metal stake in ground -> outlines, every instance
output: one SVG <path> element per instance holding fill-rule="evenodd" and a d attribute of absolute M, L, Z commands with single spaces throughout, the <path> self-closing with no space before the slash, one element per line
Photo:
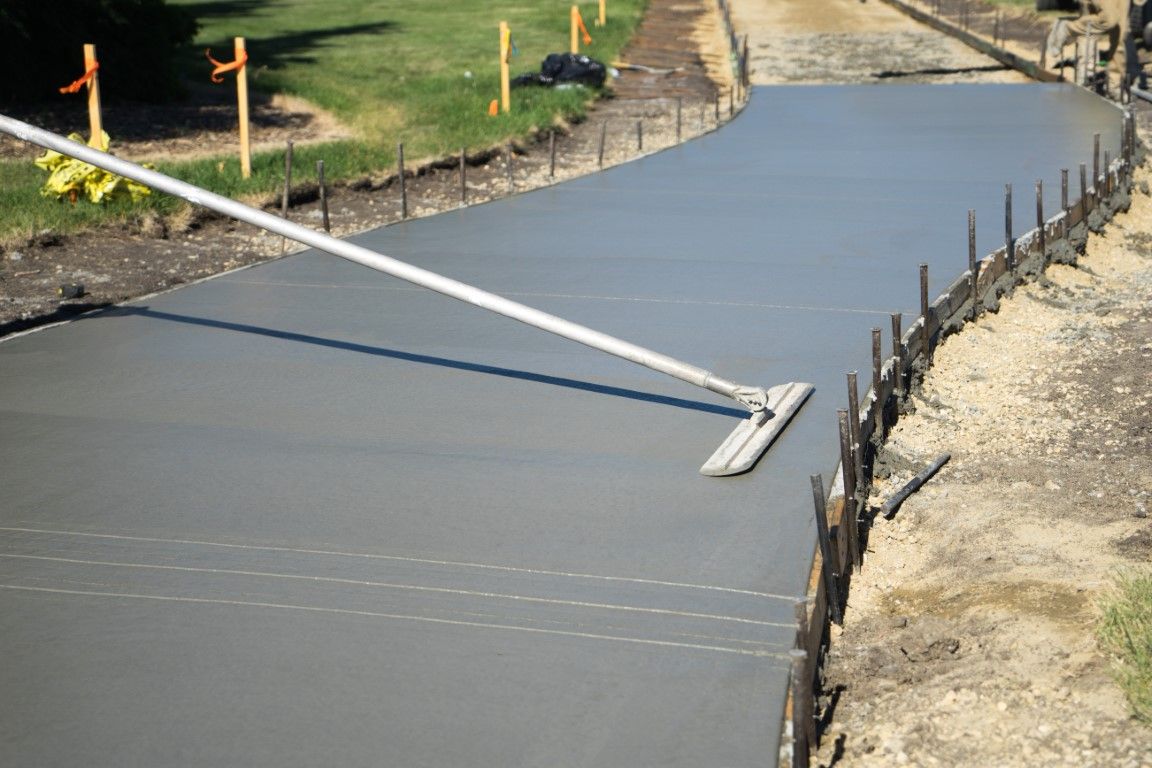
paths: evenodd
<path fill-rule="evenodd" d="M 1112 192 L 1111 185 L 1111 178 L 1110 167 L 1111 159 L 1109 150 L 1105 150 L 1103 154 L 1104 158 L 1104 165 L 1102 186 L 1105 196 L 1109 196 Z"/>
<path fill-rule="evenodd" d="M 1005 255 L 1007 271 L 1011 273 L 1015 268 L 1015 244 L 1013 236 L 1012 207 L 1012 185 L 1008 183 L 1005 187 Z"/>
<path fill-rule="evenodd" d="M 506 149 L 506 166 L 508 193 L 511 194 L 514 190 L 513 161 L 513 146 L 510 142 Z"/>
<path fill-rule="evenodd" d="M 601 129 L 599 135 L 597 154 L 598 167 L 603 169 L 606 137 L 607 121 L 601 123 Z"/>
<path fill-rule="evenodd" d="M 968 261 L 969 283 L 971 302 L 971 316 L 974 320 L 979 314 L 978 279 L 976 244 L 976 233 L 975 210 L 971 209 L 968 212 Z"/>
<path fill-rule="evenodd" d="M 814 709 L 812 699 L 812 680 L 808 674 L 808 654 L 805 648 L 809 632 L 807 616 L 807 601 L 797 601 L 795 608 L 797 627 L 796 647 L 790 653 L 793 659 L 792 673 L 793 693 L 794 765 L 805 766 L 809 764 L 810 749 L 815 745 L 815 730 Z"/>
<path fill-rule="evenodd" d="M 902 314 L 898 312 L 891 314 L 892 349 L 893 363 L 894 391 L 898 401 L 903 399 L 903 354 L 901 336 L 902 338 Z"/>
<path fill-rule="evenodd" d="M 873 396 L 878 403 L 881 397 L 882 361 L 882 330 L 875 327 L 871 329 L 872 343 L 873 377 L 872 387 L 873 391 Z"/>
<path fill-rule="evenodd" d="M 467 165 L 466 154 L 466 148 L 462 146 L 460 155 L 459 166 L 460 196 L 460 202 L 462 206 L 467 205 L 467 182 L 466 169 Z"/>
<path fill-rule="evenodd" d="M 845 542 L 847 560 L 843 565 L 845 572 L 850 572 L 853 564 L 858 561 L 855 551 L 857 544 L 851 521 L 855 515 L 855 498 L 857 485 L 851 439 L 851 421 L 847 410 L 841 409 L 837 410 L 839 431 L 842 475 L 844 487 L 844 499 L 845 507 L 841 518 L 839 530 Z"/>
<path fill-rule="evenodd" d="M 860 428 L 860 408 L 858 390 L 857 371 L 851 371 L 847 376 L 849 407 L 849 425 L 850 431 L 853 467 L 853 474 L 857 481 L 854 487 L 857 495 L 864 484 L 863 465 L 863 449 Z M 854 503 L 859 500 L 854 496 Z M 859 553 L 857 553 L 857 561 L 859 561 Z"/>
<path fill-rule="evenodd" d="M 401 219 L 406 219 L 408 216 L 408 206 L 406 190 L 406 184 L 404 162 L 404 147 L 403 143 L 399 143 L 397 147 L 397 169 L 400 195 L 401 211 Z"/>
<path fill-rule="evenodd" d="M 1080 194 L 1080 203 L 1079 201 L 1082 222 L 1086 223 L 1087 215 L 1087 171 L 1085 163 L 1079 163 L 1079 170 Z"/>
<path fill-rule="evenodd" d="M 638 120 L 636 124 L 637 152 L 643 152 L 643 125 L 642 120 Z"/>
<path fill-rule="evenodd" d="M 921 351 L 926 366 L 930 364 L 931 358 L 931 330 L 929 326 L 930 309 L 929 298 L 929 285 L 928 264 L 922 263 L 919 268 L 920 290 Z"/>
<path fill-rule="evenodd" d="M 809 384 L 792 382 L 769 388 L 739 384 L 699 367 L 459 281 L 287 221 L 271 213 L 259 210 L 0 114 L 0 131 L 141 183 L 145 185 L 301 243 L 466 303 L 623 359 L 734 400 L 750 412 L 749 418 L 741 422 L 699 471 L 709 475 L 731 475 L 751 469 L 815 389 Z"/>
<path fill-rule="evenodd" d="M 321 208 L 323 227 L 326 232 L 331 232 L 330 223 L 326 184 L 324 174 L 324 160 L 318 160 L 316 166 L 317 176 L 319 191 L 319 199 Z"/>
<path fill-rule="evenodd" d="M 1040 254 L 1042 261 L 1046 256 L 1046 239 L 1045 222 L 1043 204 L 1043 181 L 1038 179 L 1035 186 L 1036 198 L 1036 216 Z"/>
<path fill-rule="evenodd" d="M 720 109 L 721 97 L 719 93 L 717 93 L 715 98 L 714 113 L 714 117 L 716 125 L 718 126 L 720 121 Z"/>
<path fill-rule="evenodd" d="M 1063 168 L 1061 171 L 1061 209 L 1065 215 L 1064 227 L 1065 233 L 1067 229 L 1067 218 L 1069 214 L 1069 169 Z"/>
<path fill-rule="evenodd" d="M 550 130 L 549 135 L 549 178 L 553 180 L 555 176 L 556 156 L 556 149 L 555 130 Z"/>
<path fill-rule="evenodd" d="M 1100 133 L 1095 133 L 1093 139 L 1093 167 L 1092 186 L 1094 194 L 1094 199 L 1098 199 L 1100 188 Z"/>
<path fill-rule="evenodd" d="M 285 161 L 285 176 L 281 210 L 281 215 L 286 221 L 288 218 L 288 211 L 290 200 L 291 181 L 293 157 L 293 143 L 290 139 L 286 144 Z M 286 238 L 282 238 L 280 252 L 282 256 L 286 247 Z"/>
<path fill-rule="evenodd" d="M 682 116 L 683 100 L 681 96 L 677 96 L 676 101 L 676 139 L 678 144 L 682 139 Z"/>
<path fill-rule="evenodd" d="M 822 571 L 828 603 L 833 621 L 839 625 L 843 625 L 842 606 L 838 581 L 839 577 L 839 567 L 832 548 L 822 476 L 817 474 L 810 477 L 815 508 L 815 517 L 822 562 Z"/>

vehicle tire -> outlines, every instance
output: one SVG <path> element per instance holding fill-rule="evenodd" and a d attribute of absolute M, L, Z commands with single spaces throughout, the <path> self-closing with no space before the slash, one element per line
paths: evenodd
<path fill-rule="evenodd" d="M 1144 26 L 1142 35 L 1144 46 L 1146 50 L 1152 50 L 1152 22 L 1150 22 Z"/>
<path fill-rule="evenodd" d="M 1051 11 L 1051 10 L 1076 12 L 1079 9 L 1078 0 L 1036 0 L 1035 5 L 1037 11 Z"/>

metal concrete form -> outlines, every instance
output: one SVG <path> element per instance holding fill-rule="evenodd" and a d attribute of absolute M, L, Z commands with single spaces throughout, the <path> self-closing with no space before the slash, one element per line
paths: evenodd
<path fill-rule="evenodd" d="M 749 475 L 717 481 L 696 474 L 698 459 L 729 433 L 743 411 L 646 370 L 321 254 L 306 253 L 0 344 L 0 760 L 13 764 L 164 765 L 242 763 L 249 765 L 762 765 L 774 757 L 794 633 L 791 597 L 804 594 L 815 541 L 809 473 L 830 473 L 838 458 L 835 409 L 844 402 L 843 371 L 870 366 L 869 327 L 886 327 L 889 311 L 916 312 L 919 262 L 930 262 L 934 293 L 967 267 L 966 210 L 976 207 L 982 254 L 1003 240 L 1003 184 L 1058 190 L 1059 169 L 1090 160 L 1092 133 L 1118 146 L 1119 111 L 1067 85 L 757 89 L 747 112 L 718 134 L 607 172 L 483 206 L 385 228 L 355 239 L 370 248 L 748 380 L 812 380 L 818 391 L 768 456 Z M 1033 201 L 1019 194 L 1017 222 L 1027 222 Z"/>

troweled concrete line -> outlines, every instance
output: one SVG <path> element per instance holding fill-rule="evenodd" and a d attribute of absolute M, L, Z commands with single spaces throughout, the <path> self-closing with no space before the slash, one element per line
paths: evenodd
<path fill-rule="evenodd" d="M 1090 161 L 1093 133 L 1116 155 L 1122 121 L 1118 110 L 1071 86 L 760 87 L 744 114 L 720 132 L 610 171 L 488 204 L 381 229 L 356 238 L 364 245 L 750 383 L 814 382 L 817 392 L 757 468 L 737 478 L 705 478 L 696 470 L 742 416 L 728 401 L 619 360 L 325 255 L 305 253 L 0 343 L 0 763 L 7 765 L 761 766 L 775 761 L 793 637 L 793 598 L 804 594 L 815 544 L 808 474 L 831 476 L 838 459 L 836 409 L 845 405 L 844 372 L 870 369 L 870 327 L 887 327 L 889 312 L 918 313 L 918 264 L 930 263 L 933 296 L 967 266 L 967 209 L 976 208 L 981 254 L 1003 243 L 1003 184 L 1027 190 L 1044 178 L 1050 212 L 1059 209 L 1059 170 Z M 1017 230 L 1034 221 L 1033 196 L 1017 194 Z"/>

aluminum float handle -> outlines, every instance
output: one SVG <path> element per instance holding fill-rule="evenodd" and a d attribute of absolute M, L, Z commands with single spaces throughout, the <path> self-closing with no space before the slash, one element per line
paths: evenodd
<path fill-rule="evenodd" d="M 767 409 L 767 396 L 764 388 L 743 386 L 685 362 L 519 303 L 478 288 L 302 226 L 265 212 L 9 117 L 0 114 L 0 130 L 28 142 L 50 149 L 236 219 L 392 276 L 641 365 L 735 400 L 755 413 Z"/>

